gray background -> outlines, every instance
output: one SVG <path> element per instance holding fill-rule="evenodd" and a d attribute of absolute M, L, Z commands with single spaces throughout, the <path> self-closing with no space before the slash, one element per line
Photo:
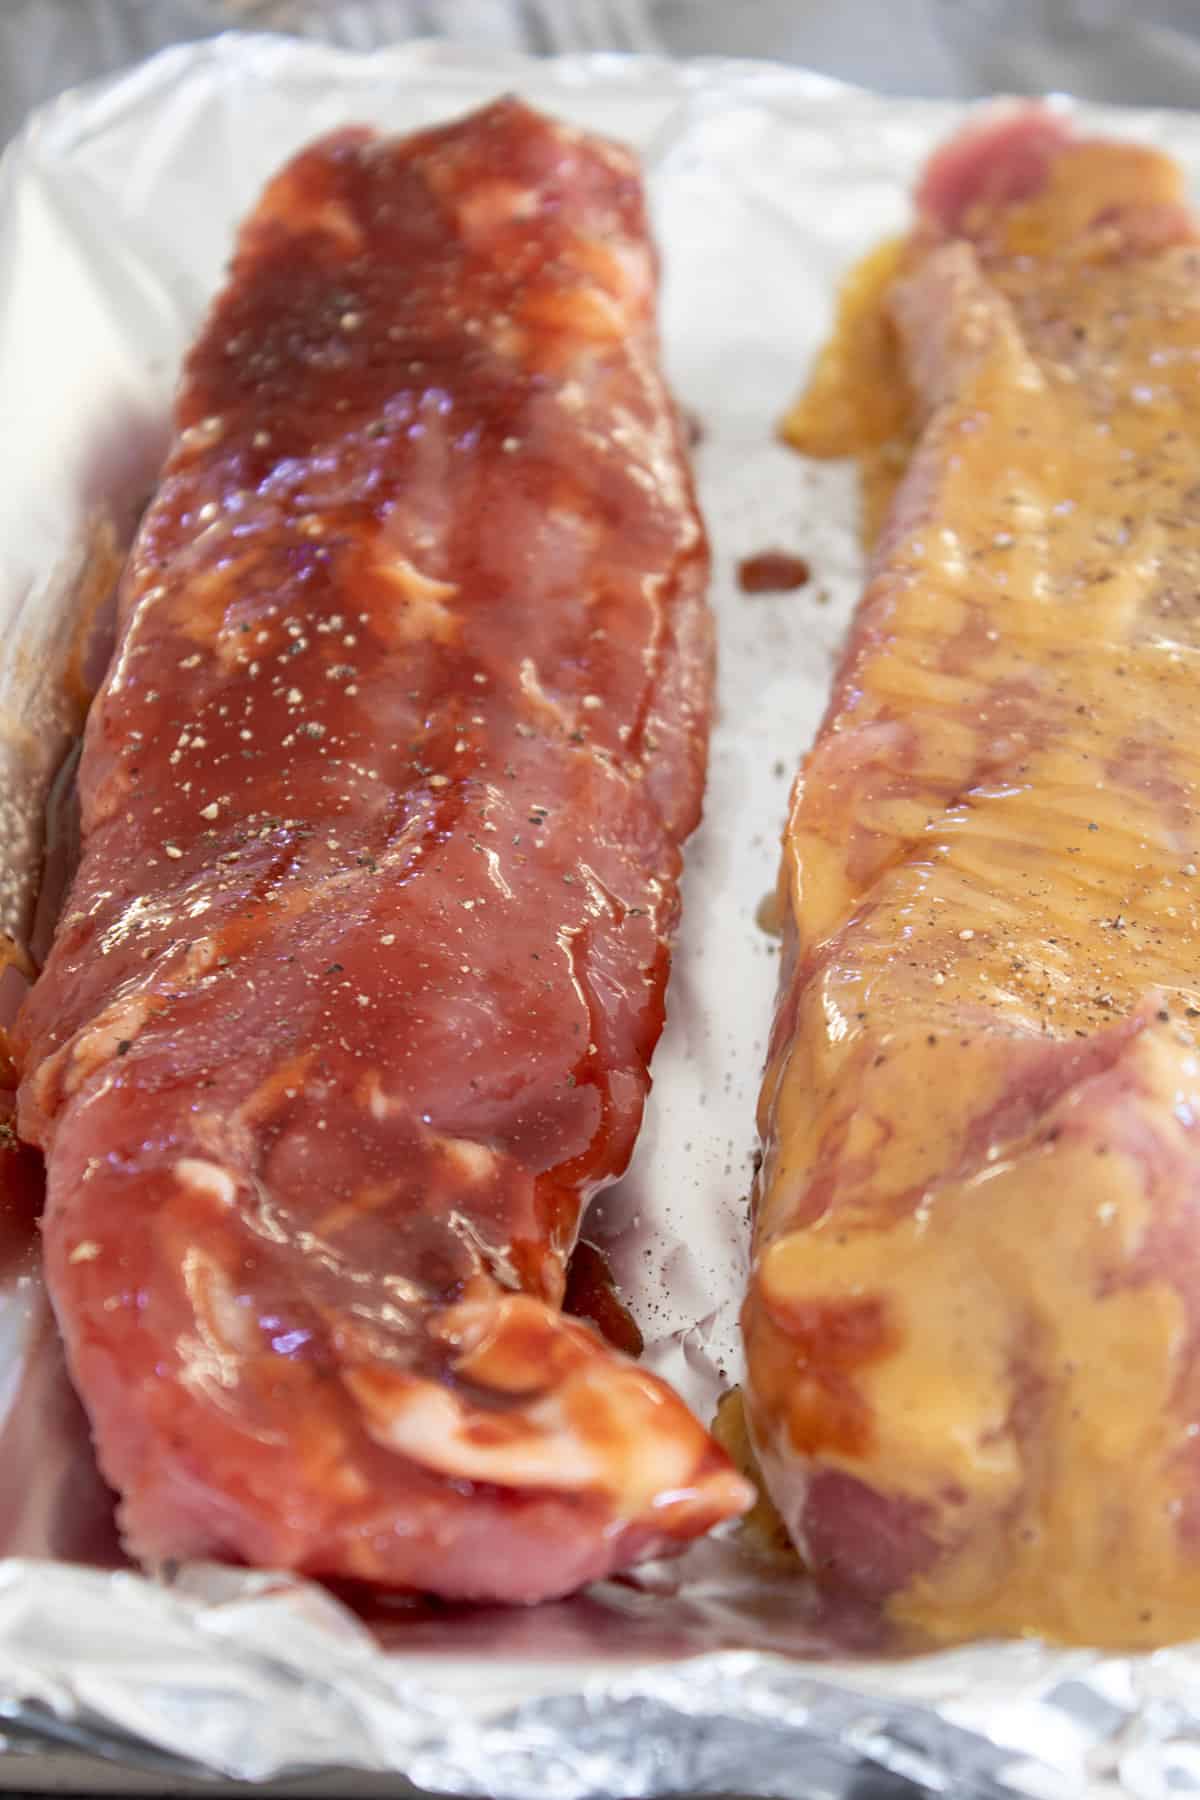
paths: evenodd
<path fill-rule="evenodd" d="M 207 35 L 234 25 L 288 31 L 362 48 L 417 35 L 439 35 L 488 46 L 541 53 L 614 50 L 775 58 L 806 65 L 886 92 L 964 97 L 982 93 L 1069 90 L 1085 97 L 1145 104 L 1200 105 L 1200 0 L 0 0 L 0 142 L 10 135 L 31 106 L 90 76 L 108 73 L 171 42 Z"/>

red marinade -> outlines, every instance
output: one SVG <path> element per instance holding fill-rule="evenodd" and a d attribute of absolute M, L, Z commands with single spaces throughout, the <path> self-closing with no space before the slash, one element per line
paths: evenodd
<path fill-rule="evenodd" d="M 129 1546 L 143 1558 L 217 1556 L 459 1596 L 529 1600 L 560 1593 L 704 1530 L 745 1506 L 746 1488 L 676 1396 L 558 1308 L 584 1204 L 625 1168 L 641 1118 L 678 908 L 679 846 L 699 815 L 712 693 L 706 545 L 654 336 L 654 267 L 634 160 L 509 101 L 402 141 L 345 130 L 301 153 L 270 185 L 240 234 L 231 277 L 185 367 L 174 447 L 122 580 L 117 651 L 88 722 L 80 775 L 83 853 L 49 960 L 19 1020 L 22 1130 L 47 1156 L 46 1264 L 53 1300 Z"/>

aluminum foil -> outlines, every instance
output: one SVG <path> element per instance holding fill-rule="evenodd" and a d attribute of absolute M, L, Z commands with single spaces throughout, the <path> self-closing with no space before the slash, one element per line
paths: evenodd
<path fill-rule="evenodd" d="M 771 65 L 600 58 L 536 62 L 422 44 L 365 55 L 269 36 L 226 36 L 170 50 L 127 75 L 62 98 L 37 115 L 0 163 L 0 911 L 11 927 L 26 926 L 45 796 L 72 729 L 69 674 L 80 595 L 154 482 L 178 361 L 220 276 L 235 223 L 279 161 L 314 134 L 351 119 L 403 131 L 512 90 L 573 121 L 632 141 L 644 153 L 664 265 L 663 330 L 671 377 L 701 431 L 695 456 L 714 547 L 722 678 L 706 819 L 689 852 L 683 925 L 645 1131 L 629 1176 L 599 1202 L 591 1222 L 647 1335 L 647 1359 L 706 1417 L 740 1371 L 736 1318 L 743 1280 L 754 1104 L 775 980 L 775 946 L 754 921 L 773 874 L 790 775 L 815 726 L 861 577 L 853 472 L 804 462 L 773 441 L 772 428 L 828 327 L 836 277 L 861 250 L 905 221 L 912 176 L 931 145 L 963 118 L 961 103 L 889 101 Z M 251 1779 L 338 1769 L 397 1773 L 430 1792 L 576 1798 L 736 1791 L 806 1800 L 867 1800 L 870 1768 L 956 1796 L 1159 1800 L 1200 1791 L 1200 1646 L 1139 1658 L 1048 1650 L 1033 1642 L 979 1646 L 897 1662 L 872 1654 L 864 1621 L 823 1617 L 803 1581 L 762 1565 L 733 1532 L 570 1601 L 529 1611 L 396 1603 L 357 1613 L 319 1587 L 269 1575 L 189 1566 L 157 1585 L 124 1565 L 38 1281 L 32 1231 L 11 1227 L 0 1244 L 0 1710 L 13 1749 L 57 1742 L 152 1768 Z M 1089 125 L 1161 144 L 1200 174 L 1200 116 L 1085 108 Z M 739 559 L 767 547 L 803 556 L 812 578 L 791 594 L 746 596 L 735 579 Z"/>

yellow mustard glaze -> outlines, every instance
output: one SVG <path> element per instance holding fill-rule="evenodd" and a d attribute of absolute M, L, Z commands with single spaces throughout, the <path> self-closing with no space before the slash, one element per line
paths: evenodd
<path fill-rule="evenodd" d="M 802 453 L 821 458 L 856 456 L 860 462 L 864 539 L 872 543 L 886 513 L 911 447 L 912 400 L 902 367 L 895 327 L 882 299 L 897 276 L 907 249 L 907 239 L 885 241 L 856 264 L 840 290 L 837 327 L 818 357 L 807 386 L 781 423 L 782 438 Z"/>
<path fill-rule="evenodd" d="M 966 221 L 979 249 L 915 235 L 868 258 L 846 285 L 836 334 L 784 433 L 811 454 L 875 454 L 881 442 L 917 444 L 909 475 L 886 527 L 828 722 L 798 781 L 784 841 L 785 965 L 776 1035 L 759 1106 L 765 1156 L 756 1194 L 754 1264 L 745 1317 L 750 1431 L 772 1495 L 802 1552 L 812 1537 L 811 1478 L 838 1471 L 920 1517 L 933 1554 L 888 1600 L 893 1616 L 941 1638 L 1030 1633 L 1100 1645 L 1151 1645 L 1200 1634 L 1200 1457 L 1200 1252 L 1200 1076 L 1191 1023 L 1200 1008 L 1200 704 L 1200 249 L 1178 239 L 1179 172 L 1166 159 L 1130 146 L 1088 143 L 1063 151 L 1035 199 Z M 880 391 L 902 355 L 913 382 Z"/>
<path fill-rule="evenodd" d="M 735 1529 L 743 1542 L 757 1554 L 770 1556 L 795 1573 L 798 1568 L 797 1556 L 781 1519 L 765 1490 L 763 1479 L 749 1436 L 741 1390 L 735 1387 L 722 1396 L 710 1427 L 713 1438 L 725 1452 L 736 1470 L 748 1479 L 756 1491 L 756 1501 L 737 1523 Z"/>

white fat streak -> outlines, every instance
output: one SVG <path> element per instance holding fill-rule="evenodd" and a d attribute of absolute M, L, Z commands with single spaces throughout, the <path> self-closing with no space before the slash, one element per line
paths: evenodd
<path fill-rule="evenodd" d="M 183 1280 L 193 1311 L 199 1336 L 182 1339 L 179 1346 L 186 1363 L 185 1381 L 202 1387 L 208 1381 L 230 1389 L 238 1383 L 242 1358 L 261 1349 L 254 1312 L 239 1303 L 226 1271 L 209 1255 L 193 1245 L 185 1254 L 182 1267 Z"/>
<path fill-rule="evenodd" d="M 392 622 L 390 627 L 405 641 L 430 640 L 440 642 L 448 641 L 456 626 L 455 614 L 444 603 L 458 593 L 457 585 L 439 580 L 424 573 L 403 555 L 392 553 L 378 558 L 374 564 L 375 572 L 397 588 L 408 604 Z"/>
<path fill-rule="evenodd" d="M 116 1056 L 119 1043 L 133 1040 L 156 1009 L 155 997 L 147 993 L 136 993 L 114 1001 L 100 1014 L 92 1025 L 78 1036 L 71 1047 L 69 1067 L 64 1082 L 66 1094 L 72 1094 L 90 1074 Z"/>
<path fill-rule="evenodd" d="M 232 1207 L 236 1196 L 237 1184 L 231 1173 L 216 1163 L 199 1158 L 184 1157 L 175 1164 L 175 1173 L 181 1184 L 195 1192 L 215 1200 L 224 1210 Z"/>
<path fill-rule="evenodd" d="M 480 1416 L 445 1389 L 423 1382 L 389 1385 L 387 1396 L 351 1373 L 345 1378 L 363 1409 L 367 1429 L 375 1440 L 423 1465 L 459 1479 L 477 1480 L 510 1487 L 536 1486 L 565 1492 L 605 1486 L 605 1459 L 574 1431 L 557 1398 L 550 1396 L 524 1412 L 515 1435 L 497 1442 L 476 1442 L 467 1433 Z"/>
<path fill-rule="evenodd" d="M 500 1486 L 603 1493 L 619 1516 L 629 1519 L 641 1516 L 665 1495 L 684 1495 L 694 1483 L 697 1429 L 681 1407 L 678 1417 L 662 1407 L 662 1396 L 637 1369 L 605 1351 L 584 1347 L 574 1365 L 536 1398 L 512 1377 L 517 1364 L 504 1354 L 505 1323 L 521 1304 L 517 1298 L 492 1311 L 492 1329 L 455 1364 L 471 1380 L 487 1384 L 488 1361 L 499 1356 L 500 1391 L 513 1396 L 527 1391 L 531 1396 L 520 1409 L 503 1416 L 472 1406 L 444 1387 L 401 1375 L 348 1374 L 343 1378 L 362 1410 L 367 1431 L 377 1442 L 453 1478 L 486 1481 Z M 464 1334 L 470 1338 L 483 1322 L 473 1319 Z M 558 1320 L 559 1329 L 570 1332 L 569 1322 Z M 504 1436 L 495 1429 L 504 1420 Z"/>
<path fill-rule="evenodd" d="M 573 725 L 574 721 L 566 712 L 544 689 L 536 663 L 529 657 L 524 657 L 520 663 L 519 676 L 521 690 L 534 705 L 548 714 L 557 724 L 566 729 Z"/>
<path fill-rule="evenodd" d="M 472 1183 L 482 1183 L 492 1175 L 498 1159 L 495 1151 L 483 1143 L 463 1138 L 441 1137 L 436 1141 L 443 1155 L 463 1178 Z"/>

